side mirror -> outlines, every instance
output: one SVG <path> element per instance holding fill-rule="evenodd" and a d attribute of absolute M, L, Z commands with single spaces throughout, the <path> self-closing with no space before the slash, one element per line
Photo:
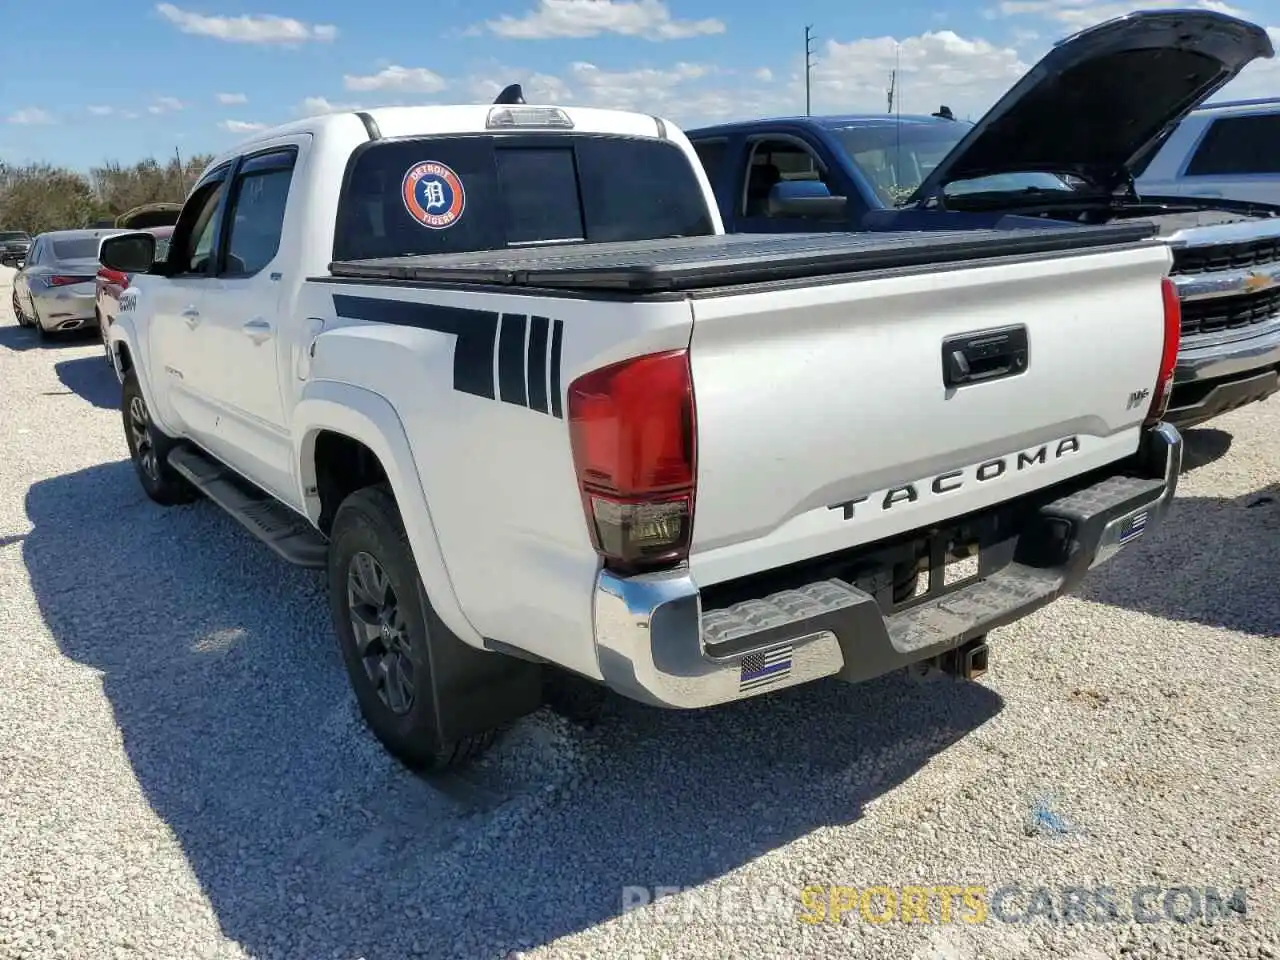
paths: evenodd
<path fill-rule="evenodd" d="M 843 196 L 833 196 L 825 184 L 818 180 L 801 180 L 781 181 L 771 188 L 766 204 L 766 212 L 768 217 L 796 217 L 827 220 L 844 218 L 848 199 Z"/>
<path fill-rule="evenodd" d="M 99 251 L 99 260 L 102 265 L 110 269 L 125 273 L 147 273 L 155 262 L 156 238 L 152 233 L 136 232 L 109 237 L 102 241 Z"/>

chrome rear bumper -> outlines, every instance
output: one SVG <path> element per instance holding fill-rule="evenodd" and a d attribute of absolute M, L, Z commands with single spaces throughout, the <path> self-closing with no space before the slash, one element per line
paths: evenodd
<path fill-rule="evenodd" d="M 1165 515 L 1173 498 L 1181 468 L 1182 438 L 1174 426 L 1161 424 L 1147 432 L 1126 473 L 1103 477 L 1041 506 L 1010 552 L 1011 562 L 967 586 L 886 617 L 875 597 L 842 580 L 826 579 L 721 609 L 703 611 L 700 590 L 687 569 L 627 578 L 602 570 L 595 587 L 594 625 L 598 662 L 605 682 L 617 692 L 640 701 L 671 708 L 699 708 L 738 700 L 828 676 L 858 682 L 941 654 L 977 636 L 1018 619 L 1075 587 L 1087 572 L 1139 538 Z"/>

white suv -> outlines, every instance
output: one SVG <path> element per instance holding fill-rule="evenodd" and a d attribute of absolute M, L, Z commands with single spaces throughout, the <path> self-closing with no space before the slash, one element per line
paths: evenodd
<path fill-rule="evenodd" d="M 1206 105 L 1192 112 L 1180 122 L 1135 180 L 1137 189 L 1142 196 L 1192 196 L 1265 203 L 1280 204 L 1280 97 Z"/>

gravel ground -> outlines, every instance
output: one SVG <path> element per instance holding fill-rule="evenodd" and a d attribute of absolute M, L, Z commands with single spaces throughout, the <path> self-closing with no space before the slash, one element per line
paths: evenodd
<path fill-rule="evenodd" d="M 1192 460 L 1168 524 L 1094 574 L 1082 592 L 993 635 L 992 672 L 979 684 L 889 678 L 855 688 L 833 682 L 700 714 L 667 713 L 612 699 L 600 724 L 587 731 L 546 712 L 525 720 L 484 762 L 465 774 L 424 782 L 386 758 L 358 720 L 329 630 L 318 577 L 283 565 L 207 502 L 166 511 L 146 501 L 126 461 L 115 384 L 93 340 L 41 347 L 9 318 L 7 278 L 0 278 L 0 385 L 4 398 L 0 472 L 0 958 L 324 958 L 817 957 L 936 958 L 1275 957 L 1280 955 L 1280 641 L 1280 398 L 1227 416 L 1188 437 Z M 929 923 L 871 922 L 855 907 L 840 922 L 803 923 L 799 889 L 806 886 L 1021 886 L 1002 915 L 1016 920 L 1043 887 L 1061 909 L 1063 886 L 1112 886 L 1121 912 L 1117 922 L 1007 922 L 993 909 L 983 924 L 961 907 L 944 923 L 934 900 Z M 1160 892 L 1150 899 L 1156 923 L 1130 920 L 1131 894 L 1143 887 L 1245 890 L 1244 906 L 1215 921 L 1169 922 Z M 658 887 L 691 888 L 654 906 L 624 912 Z M 1168 901 L 1180 916 L 1196 915 L 1186 891 Z"/>

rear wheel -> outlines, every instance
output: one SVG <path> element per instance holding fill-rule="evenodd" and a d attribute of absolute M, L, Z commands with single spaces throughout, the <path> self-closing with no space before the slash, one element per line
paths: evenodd
<path fill-rule="evenodd" d="M 449 738 L 441 726 L 446 717 L 437 698 L 433 666 L 457 654 L 457 647 L 465 645 L 438 619 L 424 591 L 395 500 L 385 484 L 361 489 L 348 496 L 336 513 L 330 537 L 328 573 L 331 613 L 347 672 L 363 717 L 383 746 L 410 769 L 424 772 L 460 764 L 479 754 L 494 741 L 496 730 L 488 730 L 458 738 Z"/>
<path fill-rule="evenodd" d="M 27 327 L 31 326 L 31 322 L 25 315 L 21 307 L 21 304 L 16 290 L 12 291 L 12 309 L 15 319 L 19 326 L 23 327 Z"/>
<path fill-rule="evenodd" d="M 153 423 L 135 373 L 131 370 L 126 376 L 122 389 L 122 414 L 127 443 L 131 459 L 144 490 L 151 500 L 166 506 L 188 503 L 198 498 L 199 494 L 168 462 L 168 455 L 177 442 L 166 435 Z"/>

